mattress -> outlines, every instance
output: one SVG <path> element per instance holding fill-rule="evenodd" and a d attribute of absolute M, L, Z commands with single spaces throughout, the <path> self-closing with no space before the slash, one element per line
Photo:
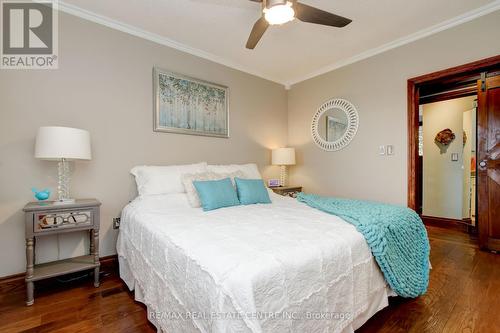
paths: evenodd
<path fill-rule="evenodd" d="M 185 332 L 352 332 L 379 310 L 388 305 L 387 297 L 394 294 L 387 285 L 362 235 L 351 225 L 339 218 L 311 208 L 293 199 L 270 193 L 273 204 L 263 204 L 231 207 L 207 212 L 189 206 L 185 194 L 176 194 L 139 197 L 123 209 L 117 247 L 120 264 L 120 275 L 131 290 L 135 290 L 136 299 L 146 304 L 150 321 L 161 331 L 170 333 Z"/>

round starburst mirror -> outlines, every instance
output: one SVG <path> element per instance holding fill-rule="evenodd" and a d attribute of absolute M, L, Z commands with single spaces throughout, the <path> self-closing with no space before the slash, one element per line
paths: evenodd
<path fill-rule="evenodd" d="M 312 120 L 311 131 L 314 142 L 322 149 L 328 151 L 336 151 L 345 148 L 352 140 L 357 132 L 359 123 L 359 119 L 357 111 L 353 104 L 348 101 L 343 99 L 336 98 L 328 101 L 321 105 L 314 115 Z"/>

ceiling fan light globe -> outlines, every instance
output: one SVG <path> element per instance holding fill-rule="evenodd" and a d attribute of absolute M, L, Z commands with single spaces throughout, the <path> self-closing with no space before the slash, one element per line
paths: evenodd
<path fill-rule="evenodd" d="M 295 17 L 295 12 L 292 6 L 292 2 L 288 1 L 286 3 L 282 4 L 275 5 L 269 8 L 264 8 L 264 16 L 267 22 L 272 25 L 280 25 L 292 21 Z"/>

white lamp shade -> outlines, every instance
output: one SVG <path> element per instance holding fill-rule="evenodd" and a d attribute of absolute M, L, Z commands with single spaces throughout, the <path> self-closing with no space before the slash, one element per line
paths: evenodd
<path fill-rule="evenodd" d="M 40 127 L 36 136 L 35 153 L 35 157 L 39 159 L 52 160 L 58 160 L 63 159 L 74 160 L 78 159 L 83 160 L 91 160 L 91 152 L 90 135 L 88 131 L 80 129 L 64 127 Z"/>
<path fill-rule="evenodd" d="M 275 165 L 294 165 L 296 164 L 295 157 L 295 149 L 293 148 L 280 148 L 276 149 L 272 149 L 272 164 Z"/>

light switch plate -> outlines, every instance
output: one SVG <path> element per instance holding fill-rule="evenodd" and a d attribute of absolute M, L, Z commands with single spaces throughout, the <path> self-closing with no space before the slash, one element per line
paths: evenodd
<path fill-rule="evenodd" d="M 392 145 L 387 145 L 387 155 L 394 155 L 394 146 Z"/>
<path fill-rule="evenodd" d="M 378 151 L 379 149 L 379 155 L 385 155 L 386 151 L 386 149 L 384 145 L 380 145 L 382 146 L 379 146 Z"/>

